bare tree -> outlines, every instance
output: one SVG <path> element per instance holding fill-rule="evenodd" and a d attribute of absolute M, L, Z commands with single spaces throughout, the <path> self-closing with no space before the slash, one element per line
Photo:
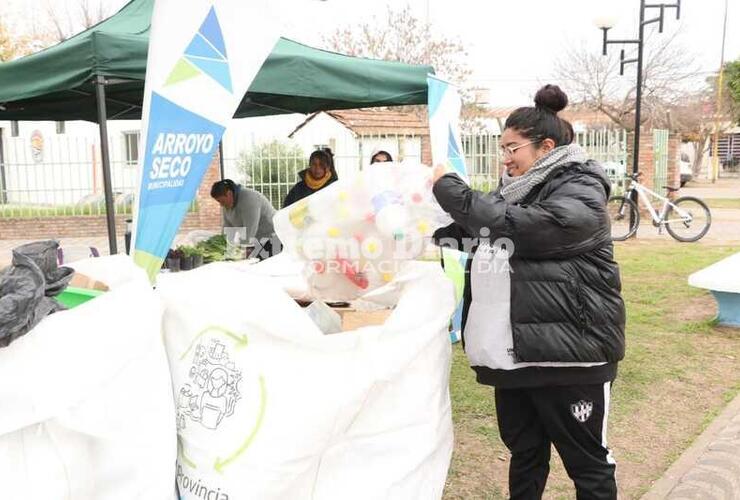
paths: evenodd
<path fill-rule="evenodd" d="M 57 4 L 53 5 L 49 0 L 46 0 L 45 5 L 47 31 L 53 33 L 55 39 L 59 42 L 63 41 L 77 33 L 93 26 L 103 20 L 111 14 L 110 9 L 110 5 L 101 0 L 85 0 L 67 1 L 61 7 Z"/>
<path fill-rule="evenodd" d="M 672 124 L 675 130 L 681 131 L 683 140 L 690 143 L 694 150 L 694 162 L 692 167 L 694 174 L 698 174 L 701 169 L 703 157 L 709 150 L 711 143 L 711 138 L 715 131 L 715 127 L 719 126 L 720 134 L 740 121 L 740 100 L 733 95 L 733 77 L 732 68 L 736 65 L 737 71 L 735 84 L 740 91 L 740 61 L 730 62 L 725 66 L 726 76 L 724 82 L 725 86 L 722 103 L 717 104 L 717 93 L 718 75 L 713 75 L 706 79 L 705 88 L 691 95 L 685 96 L 681 104 L 675 106 L 672 110 Z M 736 95 L 740 98 L 740 92 Z"/>
<path fill-rule="evenodd" d="M 432 29 L 430 24 L 414 16 L 408 4 L 398 9 L 388 7 L 384 18 L 374 18 L 369 21 L 353 26 L 342 27 L 324 38 L 324 46 L 328 49 L 354 56 L 365 57 L 415 64 L 432 65 L 439 76 L 459 86 L 464 104 L 463 108 L 462 127 L 469 130 L 477 127 L 481 113 L 481 108 L 472 102 L 472 92 L 464 86 L 472 72 L 466 61 L 467 53 L 460 41 L 439 36 Z M 421 114 L 427 111 L 418 107 L 404 107 Z"/>
<path fill-rule="evenodd" d="M 671 123 L 675 129 L 680 130 L 683 141 L 690 143 L 694 154 L 692 169 L 694 175 L 698 175 L 701 169 L 704 155 L 709 149 L 711 136 L 714 130 L 714 122 L 712 118 L 714 106 L 711 93 L 708 88 L 687 96 L 684 103 L 676 106 L 671 110 Z"/>
<path fill-rule="evenodd" d="M 603 56 L 599 53 L 594 53 L 592 43 L 588 49 L 584 43 L 568 49 L 556 63 L 554 75 L 577 103 L 602 112 L 618 125 L 628 130 L 634 129 L 634 114 L 636 95 L 636 83 L 633 74 L 619 75 L 619 58 L 616 50 L 612 50 L 609 55 Z M 694 56 L 676 40 L 677 32 L 672 35 L 650 36 L 645 44 L 643 67 L 643 85 L 641 123 L 659 127 L 676 128 L 671 122 L 671 109 L 680 104 L 702 86 Z M 635 71 L 629 65 L 627 71 Z"/>
<path fill-rule="evenodd" d="M 384 19 L 375 18 L 367 22 L 354 26 L 341 28 L 332 34 L 324 38 L 324 43 L 329 49 L 355 56 L 376 58 L 415 64 L 431 64 L 441 76 L 457 84 L 463 83 L 472 72 L 465 62 L 467 54 L 460 41 L 441 37 L 433 33 L 430 25 L 414 16 L 409 5 L 396 10 L 389 6 Z"/>
<path fill-rule="evenodd" d="M 68 36 L 68 32 L 65 26 L 69 25 L 69 11 L 65 5 L 66 17 L 66 23 L 58 11 L 53 8 L 52 4 L 47 1 L 45 7 L 46 14 L 51 31 L 58 42 L 64 41 Z"/>

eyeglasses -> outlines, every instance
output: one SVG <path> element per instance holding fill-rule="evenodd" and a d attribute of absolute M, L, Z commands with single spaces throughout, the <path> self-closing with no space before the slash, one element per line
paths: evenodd
<path fill-rule="evenodd" d="M 500 146 L 499 150 L 501 157 L 507 157 L 505 156 L 511 157 L 517 150 L 521 148 L 529 145 L 536 144 L 542 141 L 542 139 L 533 140 L 519 145 L 513 146 L 508 145 L 506 146 L 504 145 Z"/>

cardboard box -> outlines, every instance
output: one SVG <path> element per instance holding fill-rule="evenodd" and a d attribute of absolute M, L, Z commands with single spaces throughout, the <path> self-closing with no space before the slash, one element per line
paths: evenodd
<path fill-rule="evenodd" d="M 391 313 L 393 309 L 385 309 L 369 311 L 360 310 L 359 311 L 352 307 L 346 307 L 333 309 L 340 315 L 342 322 L 342 331 L 349 331 L 368 326 L 376 326 L 383 325 Z"/>
<path fill-rule="evenodd" d="M 109 287 L 104 283 L 96 280 L 78 272 L 75 272 L 69 284 L 69 286 L 94 290 L 103 291 L 108 291 Z"/>

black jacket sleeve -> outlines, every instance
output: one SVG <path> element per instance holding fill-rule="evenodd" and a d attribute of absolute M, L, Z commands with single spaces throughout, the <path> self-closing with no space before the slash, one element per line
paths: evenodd
<path fill-rule="evenodd" d="M 558 184 L 546 193 L 537 201 L 528 205 L 509 204 L 498 192 L 484 193 L 473 190 L 454 174 L 447 174 L 438 180 L 433 187 L 434 194 L 441 207 L 461 226 L 470 234 L 479 235 L 482 228 L 489 228 L 491 241 L 503 237 L 511 239 L 514 245 L 514 253 L 520 257 L 534 259 L 565 258 L 582 253 L 600 244 L 603 240 L 603 231 L 608 231 L 608 221 L 605 208 L 606 194 L 602 185 L 597 179 L 587 175 L 579 175 L 567 182 Z"/>
<path fill-rule="evenodd" d="M 454 249 L 454 250 L 470 252 L 472 249 L 472 236 L 460 225 L 453 222 L 453 223 L 445 227 L 440 228 L 435 231 L 432 238 L 434 244 L 441 247 Z"/>

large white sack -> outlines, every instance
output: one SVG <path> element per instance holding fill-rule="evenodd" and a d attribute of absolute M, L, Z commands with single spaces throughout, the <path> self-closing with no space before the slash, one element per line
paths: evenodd
<path fill-rule="evenodd" d="M 129 274 L 128 282 L 77 308 L 49 316 L 30 332 L 0 352 L 0 498 L 16 500 L 55 500 L 60 499 L 89 500 L 173 499 L 174 495 L 176 448 L 175 416 L 168 365 L 161 337 L 161 308 L 143 272 L 121 269 L 121 275 Z"/>
<path fill-rule="evenodd" d="M 141 276 L 141 268 L 135 265 L 131 257 L 127 255 L 119 254 L 107 256 L 83 259 L 70 263 L 65 267 L 71 267 L 78 273 L 107 285 L 109 289 L 114 289 L 130 282 L 140 280 Z"/>
<path fill-rule="evenodd" d="M 293 499 L 432 499 L 441 497 L 452 451 L 452 426 L 448 388 L 451 349 L 446 328 L 455 303 L 452 286 L 436 264 L 409 262 L 396 283 L 402 290 L 399 304 L 384 326 L 323 336 L 306 315 L 271 278 L 249 273 L 235 273 L 222 266 L 208 266 L 190 272 L 160 276 L 158 288 L 165 305 L 163 326 L 178 409 L 178 434 L 180 445 L 177 480 L 182 498 Z"/>

